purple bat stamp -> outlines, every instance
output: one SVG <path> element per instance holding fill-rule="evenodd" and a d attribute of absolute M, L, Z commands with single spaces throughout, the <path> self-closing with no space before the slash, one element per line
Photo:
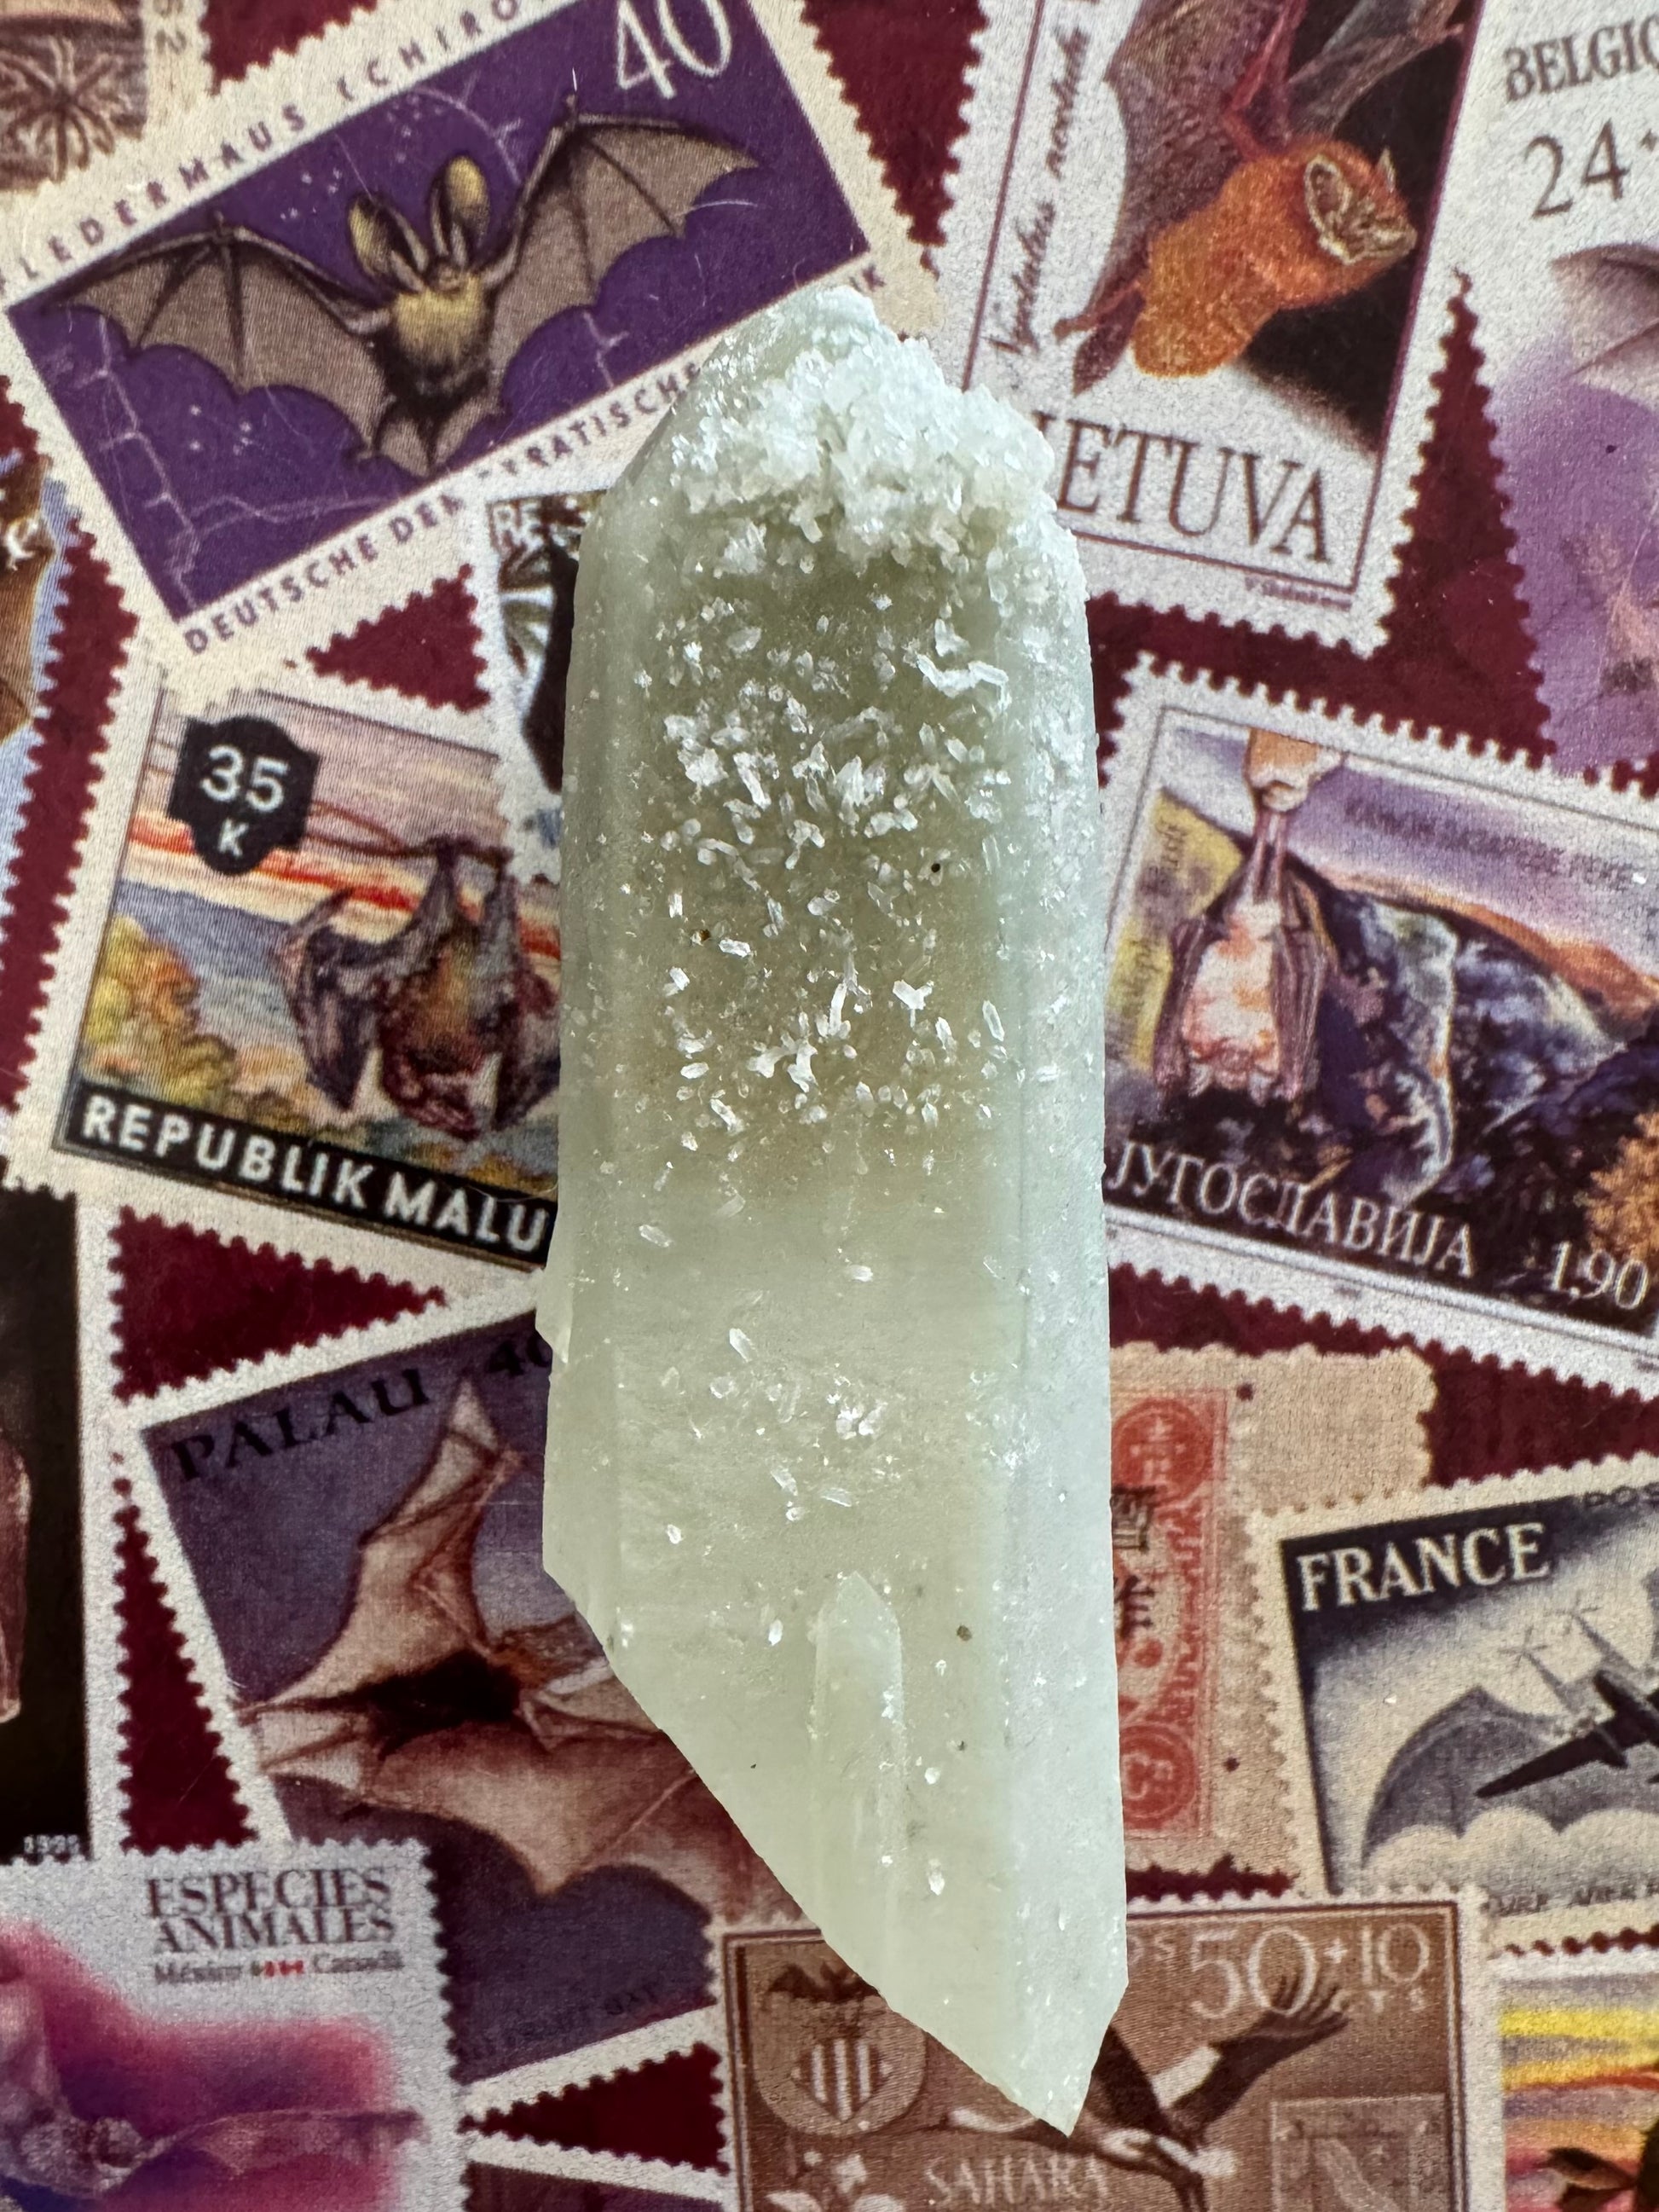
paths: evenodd
<path fill-rule="evenodd" d="M 183 1853 L 151 1862 L 106 1858 L 67 1869 L 9 1871 L 0 1887 L 0 2204 L 70 2211 L 107 2201 L 161 2212 L 218 2212 L 257 2203 L 263 2212 L 459 2212 L 465 2185 L 448 2085 L 441 1977 L 427 1876 L 416 1848 L 276 1847 Z"/>
<path fill-rule="evenodd" d="M 326 635 L 354 597 L 374 608 L 456 558 L 457 477 L 488 458 L 556 484 L 566 471 L 589 483 L 614 475 L 722 329 L 796 288 L 839 273 L 878 286 L 908 257 L 860 143 L 806 33 L 770 10 L 764 27 L 747 0 L 496 0 L 490 10 L 446 8 L 349 27 L 276 73 L 217 97 L 113 189 L 109 172 L 33 210 L 0 254 L 0 281 L 25 399 L 50 447 L 78 454 L 94 526 L 125 544 L 193 653 L 291 621 Z"/>
<path fill-rule="evenodd" d="M 1659 747 L 1659 138 L 1653 127 L 1653 93 L 1659 73 L 1659 20 L 1640 14 L 1602 29 L 1593 15 L 1559 26 L 1539 10 L 1488 9 L 1471 52 L 1469 129 L 1448 173 L 1446 223 L 1435 248 L 1443 282 L 1466 281 L 1475 319 L 1549 730 L 1560 766 L 1574 770 L 1653 756 Z"/>
<path fill-rule="evenodd" d="M 143 1494 L 168 1587 L 243 1794 L 263 1833 L 422 1842 L 428 1847 L 452 1973 L 450 1999 L 461 2080 L 477 2085 L 660 2021 L 672 2048 L 679 2019 L 708 2005 L 706 1915 L 786 1915 L 783 1894 L 673 1746 L 639 1711 L 565 1594 L 541 1569 L 542 1479 L 549 1354 L 508 1291 L 477 1302 L 468 1329 L 428 1317 L 374 1333 L 374 1353 L 335 1347 L 267 1368 L 256 1389 L 197 1385 L 147 1409 L 139 1451 L 154 1475 Z"/>

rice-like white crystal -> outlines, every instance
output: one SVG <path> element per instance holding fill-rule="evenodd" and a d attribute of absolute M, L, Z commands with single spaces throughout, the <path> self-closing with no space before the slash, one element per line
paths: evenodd
<path fill-rule="evenodd" d="M 1019 2105 L 1069 2128 L 1123 1980 L 1122 1863 L 1116 1793 L 1102 1164 L 1104 896 L 1082 576 L 1047 497 L 1044 441 L 988 393 L 951 391 L 924 348 L 891 338 L 854 294 L 799 296 L 735 334 L 606 501 L 582 549 L 566 759 L 561 1206 L 541 1315 L 555 1357 L 548 1461 L 547 1565 L 580 1601 L 624 1679 L 847 1961 Z"/>

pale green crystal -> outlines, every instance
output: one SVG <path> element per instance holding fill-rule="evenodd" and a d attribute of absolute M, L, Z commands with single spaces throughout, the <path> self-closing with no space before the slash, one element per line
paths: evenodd
<path fill-rule="evenodd" d="M 898 343 L 851 292 L 796 297 L 732 337 L 605 501 L 582 547 L 566 757 L 561 1205 L 541 1316 L 555 1358 L 549 1437 L 545 1561 L 606 1642 L 619 1676 L 683 1750 L 832 1946 L 890 2000 L 1025 2108 L 1068 2128 L 1125 1978 L 1111 1621 L 1106 1301 L 1102 1213 L 1104 890 L 1081 572 L 1044 495 L 1043 441 L 988 393 L 951 392 L 920 345 Z"/>

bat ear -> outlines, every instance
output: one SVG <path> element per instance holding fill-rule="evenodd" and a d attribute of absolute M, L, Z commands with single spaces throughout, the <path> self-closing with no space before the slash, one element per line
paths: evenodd
<path fill-rule="evenodd" d="M 1399 189 L 1397 176 L 1390 149 L 1385 149 L 1376 165 L 1376 173 L 1379 179 L 1388 191 L 1397 195 Z"/>
<path fill-rule="evenodd" d="M 381 286 L 411 292 L 418 291 L 430 259 L 427 247 L 401 213 L 386 203 L 365 195 L 354 201 L 348 217 L 354 253 L 365 275 Z"/>
<path fill-rule="evenodd" d="M 450 160 L 434 180 L 430 196 L 429 214 L 434 240 L 440 254 L 459 266 L 468 267 L 479 258 L 487 235 L 491 214 L 488 183 L 478 163 L 465 155 Z"/>

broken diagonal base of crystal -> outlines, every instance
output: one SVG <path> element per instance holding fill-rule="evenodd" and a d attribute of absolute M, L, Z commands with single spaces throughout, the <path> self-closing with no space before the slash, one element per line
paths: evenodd
<path fill-rule="evenodd" d="M 1022 2106 L 1069 2129 L 1125 1977 L 1110 1606 L 1105 1278 L 1100 1203 L 1104 902 L 1088 659 L 1077 557 L 1046 503 L 1042 440 L 994 399 L 949 392 L 922 349 L 898 344 L 850 293 L 793 301 L 732 338 L 606 502 L 583 548 L 566 767 L 564 1073 L 561 1207 L 541 1316 L 555 1358 L 548 1464 L 546 1564 L 580 1601 L 625 1680 L 849 1966 Z"/>

